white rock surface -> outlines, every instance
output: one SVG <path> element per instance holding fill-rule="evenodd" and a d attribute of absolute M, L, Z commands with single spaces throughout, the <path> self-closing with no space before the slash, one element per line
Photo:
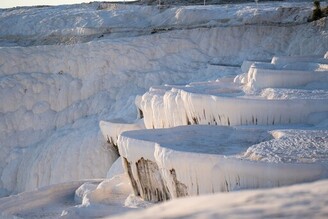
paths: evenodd
<path fill-rule="evenodd" d="M 140 95 L 153 86 L 168 84 L 186 84 L 197 81 L 216 81 L 221 84 L 219 90 L 228 96 L 244 90 L 237 87 L 223 86 L 221 82 L 232 83 L 235 76 L 242 72 L 237 66 L 246 60 L 268 61 L 272 56 L 301 55 L 324 55 L 328 49 L 328 45 L 317 43 L 327 41 L 327 19 L 305 23 L 312 10 L 312 3 L 278 3 L 272 2 L 258 5 L 253 3 L 240 5 L 171 7 L 166 10 L 135 5 L 104 5 L 98 8 L 98 3 L 46 8 L 19 8 L 0 11 L 0 124 L 0 197 L 52 184 L 74 180 L 112 176 L 97 187 L 83 190 L 78 198 L 82 205 L 74 207 L 74 190 L 81 184 L 69 183 L 48 187 L 48 189 L 24 193 L 0 200 L 0 206 L 11 214 L 23 217 L 42 217 L 91 218 L 126 212 L 127 208 L 144 207 L 150 205 L 134 196 L 126 198 L 131 190 L 126 175 L 118 176 L 108 170 L 117 157 L 100 133 L 99 121 L 115 121 L 120 117 L 129 125 L 135 120 L 136 108 L 133 103 L 136 95 Z M 316 103 L 325 100 L 325 92 L 315 91 L 328 89 L 321 83 L 314 82 L 308 85 L 309 92 L 288 92 L 280 90 L 257 92 L 258 98 L 295 99 L 301 97 L 314 108 L 323 108 L 321 112 L 311 110 L 306 119 L 318 129 L 327 129 L 328 120 L 324 106 Z M 325 63 L 313 63 L 307 66 L 303 63 L 298 68 L 308 68 L 312 71 L 325 71 Z M 111 135 L 116 139 L 117 134 L 131 127 L 121 127 L 116 123 Z M 177 123 L 184 119 L 178 110 L 176 116 Z M 1 217 L 8 214 L 1 209 Z M 296 67 L 288 63 L 287 69 Z M 160 120 L 158 128 L 165 125 Z M 231 166 L 239 166 L 232 161 Z M 310 174 L 317 174 L 317 169 Z M 199 91 L 204 90 L 206 83 Z"/>
<path fill-rule="evenodd" d="M 161 128 L 192 124 L 233 125 L 271 125 L 296 123 L 309 124 L 308 118 L 312 113 L 328 112 L 328 107 L 327 90 L 308 90 L 296 89 L 292 90 L 268 88 L 254 92 L 246 92 L 237 84 L 230 84 L 225 82 L 217 81 L 215 82 L 197 84 L 184 87 L 158 87 L 152 88 L 142 96 L 136 99 L 136 104 L 142 111 L 144 115 L 144 120 L 146 128 Z"/>
<path fill-rule="evenodd" d="M 119 120 L 111 121 L 100 121 L 99 125 L 100 127 L 100 129 L 105 139 L 112 144 L 117 145 L 117 141 L 118 137 L 121 133 L 125 131 L 136 130 L 145 129 L 144 123 L 142 119 L 141 119 L 139 120 L 138 120 L 134 123 L 124 123 L 124 121 L 117 121 Z"/>
<path fill-rule="evenodd" d="M 246 153 L 241 157 L 247 159 L 278 163 L 280 162 L 287 163 L 304 163 L 327 162 L 328 158 L 328 152 L 327 154 L 328 144 L 328 130 L 276 130 L 271 132 L 275 138 L 275 139 L 257 144 L 247 149 Z"/>
<path fill-rule="evenodd" d="M 187 6 L 172 7 L 166 10 L 161 10 L 157 7 L 151 6 L 95 3 L 86 4 L 52 7 L 43 7 L 22 8 L 1 10 L 0 18 L 0 25 L 3 27 L 0 32 L 0 37 L 4 46 L 26 45 L 55 44 L 59 43 L 66 44 L 89 41 L 93 39 L 114 38 L 130 35 L 141 35 L 163 30 L 175 28 L 205 27 L 226 26 L 236 26 L 244 24 L 273 24 L 277 23 L 294 24 L 304 23 L 310 14 L 312 5 L 304 3 L 280 3 L 278 8 L 276 3 L 272 3 L 261 4 L 260 7 L 255 7 L 254 3 L 237 5 Z"/>
<path fill-rule="evenodd" d="M 125 169 L 128 173 L 133 186 L 135 195 L 139 195 L 146 200 L 155 202 L 179 197 L 221 192 L 226 192 L 243 189 L 276 187 L 321 179 L 328 176 L 328 160 L 326 156 L 328 149 L 327 131 L 287 131 L 273 132 L 274 140 L 267 140 L 271 137 L 265 130 L 257 129 L 239 129 L 226 127 L 208 126 L 182 126 L 168 129 L 143 130 L 124 132 L 119 138 L 118 143 L 120 153 L 124 160 Z M 246 151 L 249 146 L 257 142 L 262 142 L 257 145 L 251 147 Z M 293 137 L 289 132 L 296 133 Z"/>
<path fill-rule="evenodd" d="M 251 67 L 248 73 L 248 82 L 247 86 L 257 89 L 266 88 L 268 87 L 273 88 L 295 88 L 304 86 L 312 82 L 316 82 L 327 83 L 328 79 L 328 71 L 317 71 L 295 70 L 284 70 L 264 69 L 258 68 L 256 65 Z"/>
<path fill-rule="evenodd" d="M 327 204 L 328 180 L 311 183 L 273 189 L 244 191 L 195 197 L 178 199 L 160 204 L 148 209 L 110 218 L 125 219 L 133 218 L 152 219 L 155 214 L 157 218 L 183 218 L 185 217 L 195 219 L 208 218 L 206 219 L 225 218 L 275 218 L 279 217 L 286 218 L 294 217 L 301 218 L 307 218 L 311 217 L 320 218 L 325 218 L 328 213 Z"/>
<path fill-rule="evenodd" d="M 248 144 L 255 144 L 246 151 L 238 151 L 235 147 L 237 139 L 239 146 L 249 139 L 242 133 L 239 139 L 240 130 L 234 130 L 232 139 L 227 133 L 228 128 L 204 126 L 175 127 L 181 125 L 201 124 L 216 125 L 272 125 L 292 123 L 301 124 L 319 124 L 321 119 L 325 120 L 328 110 L 328 95 L 326 87 L 321 90 L 321 86 L 315 89 L 309 89 L 308 84 L 315 82 L 325 84 L 326 68 L 325 64 L 321 65 L 314 71 L 306 71 L 313 67 L 312 63 L 320 63 L 325 62 L 325 58 L 312 57 L 299 57 L 279 62 L 288 64 L 282 67 L 274 63 L 257 63 L 250 65 L 246 62 L 242 67 L 242 72 L 249 67 L 247 80 L 243 83 L 245 73 L 233 78 L 224 78 L 216 81 L 192 83 L 186 86 L 170 86 L 154 87 L 142 96 L 136 97 L 136 105 L 144 116 L 145 127 L 156 129 L 124 132 L 119 137 L 118 144 L 125 168 L 129 175 L 135 194 L 140 196 L 149 201 L 156 202 L 178 197 L 243 189 L 273 187 L 316 180 L 328 177 L 327 157 L 328 143 L 327 130 L 308 130 L 272 131 L 273 140 L 260 139 L 256 138 L 259 144 L 249 140 Z M 269 72 L 269 78 L 255 76 L 259 73 Z M 304 73 L 308 76 L 294 79 L 293 74 L 300 76 Z M 224 150 L 221 144 L 222 138 L 226 140 Z M 229 155 L 230 149 L 235 156 L 227 157 L 222 155 Z M 300 62 L 302 71 L 296 71 Z M 259 90 L 255 85 L 264 85 Z M 260 130 L 251 130 L 259 135 Z M 289 89 L 297 85 L 299 89 Z"/>
<path fill-rule="evenodd" d="M 47 217 L 49 218 L 59 216 L 63 208 L 71 206 L 74 202 L 74 193 L 77 188 L 82 185 L 85 181 L 77 181 L 73 182 L 65 183 L 49 186 L 35 191 L 21 193 L 21 194 L 3 198 L 1 198 L 0 203 L 0 212 L 5 215 L 12 215 L 10 214 L 23 215 L 22 218 L 32 218 L 38 216 L 39 210 L 43 211 L 43 217 Z M 95 179 L 94 182 L 98 182 Z"/>
<path fill-rule="evenodd" d="M 294 5 L 284 4 L 280 7 L 273 3 L 267 3 L 256 9 L 254 4 L 247 5 L 192 7 L 177 7 L 159 12 L 156 7 L 114 5 L 103 10 L 96 10 L 97 4 L 43 8 L 21 8 L 10 10 L 1 10 L 0 14 L 2 27 L 0 33 L 1 43 L 0 54 L 0 94 L 2 103 L 0 107 L 0 186 L 1 196 L 16 192 L 33 189 L 45 185 L 75 179 L 98 177 L 104 177 L 112 162 L 109 152 L 102 153 L 103 141 L 94 145 L 99 133 L 98 122 L 123 117 L 129 122 L 134 120 L 135 107 L 133 103 L 135 95 L 144 93 L 152 85 L 188 83 L 194 81 L 214 80 L 227 75 L 224 69 L 228 69 L 229 75 L 235 74 L 231 67 L 223 67 L 218 65 L 241 64 L 244 59 L 268 60 L 273 54 L 282 55 L 323 54 L 328 50 L 325 45 L 318 47 L 312 46 L 326 39 L 327 35 L 324 29 L 327 22 L 320 23 L 302 24 L 312 9 L 303 3 Z M 64 176 L 58 175 L 63 169 L 62 161 L 67 159 Z M 45 45 L 29 47 L 11 47 L 18 45 Z M 65 155 L 58 150 L 70 146 Z M 275 21 L 270 25 L 257 25 L 267 23 L 268 19 Z M 32 168 L 28 173 L 24 171 L 25 165 Z M 92 166 L 96 163 L 102 167 L 97 170 Z M 56 155 L 50 157 L 50 151 L 56 151 Z M 89 41 L 103 34 L 99 40 Z M 36 157 L 35 165 L 29 157 Z M 49 167 L 47 171 L 43 168 L 45 164 Z M 149 35 L 154 30 L 159 33 Z M 47 161 L 55 157 L 57 161 Z M 126 22 L 131 16 L 135 19 Z M 297 25 L 292 25 L 295 18 Z"/>

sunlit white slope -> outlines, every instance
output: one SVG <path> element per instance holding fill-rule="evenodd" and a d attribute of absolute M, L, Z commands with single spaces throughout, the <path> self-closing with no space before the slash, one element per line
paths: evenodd
<path fill-rule="evenodd" d="M 19 194 L 19 195 L 2 198 L 0 201 L 0 216 L 1 218 L 7 215 L 15 215 L 20 216 L 24 218 L 28 217 L 31 218 L 36 217 L 43 210 L 43 217 L 53 218 L 60 216 L 60 212 L 64 209 L 74 204 L 74 193 L 77 188 L 82 185 L 86 181 L 76 181 L 74 182 L 64 183 L 56 185 L 45 187 L 39 190 L 31 192 L 27 192 Z M 99 183 L 99 180 L 92 180 L 95 184 Z"/>
<path fill-rule="evenodd" d="M 12 9 L 5 9 L 0 11 L 0 27 L 1 25 L 0 36 L 2 46 L 12 46 L 19 45 L 21 46 L 51 44 L 70 44 L 80 42 L 87 42 L 94 39 L 100 39 L 104 37 L 108 37 L 112 38 L 126 36 L 143 35 L 174 28 L 180 29 L 194 27 L 232 26 L 246 24 L 274 24 L 278 23 L 291 24 L 298 24 L 306 22 L 311 12 L 312 5 L 307 3 L 295 3 L 292 5 L 288 3 L 279 3 L 280 8 L 274 3 L 261 4 L 257 7 L 254 3 L 250 4 L 232 5 L 188 6 L 182 6 L 166 8 L 161 9 L 155 6 L 139 5 L 131 5 L 104 3 L 95 3 L 52 7 L 27 7 Z"/>
<path fill-rule="evenodd" d="M 133 210 L 138 207 L 145 207 L 149 204 L 134 196 L 130 196 L 132 187 L 123 171 L 120 158 L 113 165 L 107 179 L 92 179 L 80 181 L 72 181 L 44 187 L 33 191 L 20 193 L 20 194 L 0 199 L 0 218 L 16 218 L 16 216 L 24 218 L 84 218 L 97 218 L 121 213 Z"/>
<path fill-rule="evenodd" d="M 328 184 L 327 180 L 312 183 L 267 190 L 246 191 L 223 194 L 219 194 L 188 198 L 179 199 L 163 203 L 142 211 L 130 213 L 110 218 L 133 218 L 152 219 L 156 214 L 156 218 L 189 218 L 196 219 L 205 218 L 209 219 L 222 218 L 274 218 L 281 217 L 288 218 L 292 217 L 303 218 L 326 218 L 328 213 L 327 204 Z"/>

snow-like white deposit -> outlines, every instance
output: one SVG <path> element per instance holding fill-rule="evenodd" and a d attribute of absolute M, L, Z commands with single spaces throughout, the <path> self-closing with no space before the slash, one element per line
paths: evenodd
<path fill-rule="evenodd" d="M 50 184 L 83 178 L 104 177 L 115 157 L 106 144 L 107 139 L 99 138 L 99 120 L 111 120 L 124 117 L 127 122 L 133 122 L 136 109 L 133 103 L 136 94 L 141 94 L 154 85 L 171 84 L 183 84 L 195 81 L 214 80 L 223 76 L 237 74 L 232 68 L 221 65 L 241 64 L 244 59 L 257 60 L 268 60 L 273 54 L 282 55 L 323 54 L 328 50 L 326 44 L 316 47 L 317 43 L 328 39 L 325 30 L 327 24 L 326 20 L 310 23 L 304 22 L 312 9 L 306 4 L 268 3 L 257 7 L 253 4 L 239 5 L 189 7 L 174 7 L 166 9 L 136 5 L 112 5 L 98 8 L 99 4 L 86 4 L 71 6 L 23 8 L 1 10 L 1 44 L 0 53 L 0 95 L 1 99 L 0 112 L 0 194 L 5 195 L 15 192 L 28 190 Z M 45 45 L 29 47 L 9 47 L 14 45 Z M 71 45 L 48 45 L 51 44 L 70 44 L 76 42 Z M 26 166 L 30 168 L 27 173 Z"/>
<path fill-rule="evenodd" d="M 152 203 L 144 202 L 141 198 L 131 195 L 132 189 L 128 179 L 123 170 L 121 158 L 117 160 L 109 172 L 108 179 L 104 179 L 77 181 L 73 181 L 44 187 L 40 189 L 11 196 L 0 199 L 0 218 L 9 218 L 7 219 L 20 218 L 60 218 L 97 218 L 126 212 L 141 208 L 149 207 Z"/>
<path fill-rule="evenodd" d="M 318 182 L 273 189 L 244 191 L 222 194 L 208 195 L 199 197 L 185 198 L 175 200 L 163 203 L 148 209 L 110 218 L 125 219 L 133 218 L 152 219 L 156 214 L 156 218 L 187 218 L 198 219 L 205 218 L 209 219 L 224 218 L 287 218 L 295 217 L 296 218 L 326 218 L 328 211 L 327 206 L 328 180 Z"/>
<path fill-rule="evenodd" d="M 270 87 L 271 88 L 275 88 L 279 87 L 290 88 L 300 87 L 308 84 L 312 82 L 317 82 L 328 83 L 328 67 L 325 66 L 325 71 L 323 71 L 319 65 L 317 71 L 301 70 L 293 70 L 283 69 L 277 70 L 268 68 L 264 69 L 259 66 L 255 65 L 252 65 L 248 73 L 248 77 L 247 82 L 249 87 L 258 89 Z"/>
<path fill-rule="evenodd" d="M 270 136 L 267 131 L 259 129 L 245 129 L 215 126 L 184 126 L 167 129 L 163 129 L 132 131 L 122 133 L 118 141 L 119 150 L 121 155 L 125 160 L 124 164 L 133 185 L 135 194 L 140 196 L 149 201 L 160 201 L 177 197 L 238 190 L 242 189 L 274 187 L 315 180 L 328 177 L 328 161 L 327 157 L 328 149 L 327 131 L 295 131 L 295 136 L 288 135 L 288 131 L 273 132 L 274 140 L 268 140 Z M 246 151 L 247 147 L 258 142 L 263 142 L 251 147 Z M 248 158 L 253 161 L 249 161 L 243 158 Z M 267 162 L 257 162 L 259 160 Z"/>
<path fill-rule="evenodd" d="M 43 217 L 54 218 L 59 216 L 63 208 L 71 206 L 74 202 L 74 193 L 77 188 L 82 185 L 86 181 L 77 181 L 73 182 L 63 183 L 51 186 L 45 187 L 36 191 L 30 192 L 26 192 L 13 196 L 2 198 L 0 201 L 0 216 L 2 219 L 2 215 L 9 215 L 14 214 L 20 217 L 21 216 L 24 218 L 33 218 L 38 217 L 39 211 L 43 211 Z M 93 180 L 93 183 L 99 183 L 99 180 Z M 88 181 L 91 183 L 91 180 Z"/>
<path fill-rule="evenodd" d="M 113 121 L 111 122 L 105 121 L 101 121 L 99 125 L 100 127 L 100 129 L 105 139 L 107 139 L 108 142 L 112 144 L 117 145 L 117 141 L 118 137 L 122 132 L 127 131 L 134 130 L 145 129 L 144 123 L 142 119 L 138 120 L 134 123 L 124 123 L 124 121 L 118 120 Z"/>
<path fill-rule="evenodd" d="M 111 42 L 94 43 L 68 46 L 49 46 L 20 48 L 0 48 L 1 60 L 0 72 L 1 76 L 1 99 L 5 104 L 1 104 L 0 122 L 1 156 L 0 164 L 1 180 L 0 185 L 8 191 L 22 191 L 51 183 L 55 183 L 82 178 L 101 177 L 105 175 L 112 162 L 110 151 L 104 149 L 105 139 L 101 138 L 97 141 L 99 130 L 99 122 L 100 118 L 106 119 L 124 116 L 131 117 L 135 111 L 133 103 L 136 93 L 141 93 L 153 84 L 172 83 L 181 83 L 186 80 L 190 81 L 193 77 L 210 78 L 216 77 L 214 69 L 205 74 L 199 69 L 207 69 L 207 64 L 190 66 L 189 70 L 178 73 L 181 64 L 198 59 L 201 53 L 192 51 L 197 45 L 187 40 L 177 40 L 175 46 L 169 37 L 162 40 L 164 50 L 148 45 L 151 41 L 155 42 L 157 37 L 152 39 L 132 38 Z M 58 157 L 47 173 L 40 176 L 39 172 L 45 170 L 32 167 L 28 173 L 29 177 L 18 178 L 23 176 L 15 173 L 26 171 L 25 165 L 30 165 L 34 166 L 39 164 L 25 164 L 32 161 L 29 156 L 36 156 L 41 163 L 49 163 L 51 158 Z M 60 173 L 63 169 L 60 165 L 63 153 L 59 148 L 65 148 L 64 144 L 68 147 L 66 155 L 71 163 L 65 163 L 66 176 Z M 178 65 L 176 57 L 181 55 L 185 49 L 196 55 L 189 60 L 181 58 Z M 21 163 L 22 155 L 30 153 L 26 162 Z M 46 155 L 40 155 L 39 151 L 50 155 L 49 160 Z M 164 59 L 169 58 L 174 60 L 175 64 Z M 100 152 L 102 156 L 91 156 Z M 60 174 L 55 174 L 57 166 Z M 176 64 L 177 69 L 170 68 Z M 192 69 L 200 72 L 195 74 Z M 57 154 L 50 153 L 51 149 Z M 17 186 L 18 181 L 23 185 Z M 174 47 L 181 48 L 175 51 Z M 38 177 L 45 178 L 39 181 Z M 98 168 L 92 168 L 95 164 Z"/>
<path fill-rule="evenodd" d="M 296 90 L 284 93 L 284 91 L 279 89 L 266 89 L 257 94 L 245 95 L 242 90 L 234 85 L 226 87 L 220 81 L 211 83 L 210 87 L 205 88 L 206 92 L 200 87 L 201 93 L 189 87 L 183 88 L 173 88 L 166 90 L 170 87 L 157 88 L 153 88 L 141 97 L 137 99 L 136 104 L 140 108 L 144 115 L 144 120 L 146 128 L 157 128 L 172 127 L 180 125 L 197 124 L 230 125 L 269 125 L 295 123 L 309 123 L 308 118 L 311 114 L 315 113 L 326 112 L 328 108 L 327 90 L 314 90 L 310 91 Z M 212 90 L 216 94 L 205 93 Z"/>
<path fill-rule="evenodd" d="M 249 62 L 243 64 L 242 71 L 247 71 L 247 74 L 242 74 L 238 75 L 233 79 L 225 78 L 210 82 L 196 83 L 192 83 L 186 86 L 175 86 L 153 87 L 146 93 L 136 99 L 136 104 L 144 116 L 144 120 L 146 128 L 157 128 L 172 127 L 180 125 L 197 124 L 229 125 L 269 125 L 293 123 L 309 123 L 308 119 L 311 114 L 319 113 L 328 111 L 328 93 L 327 88 L 328 76 L 327 65 L 319 63 L 328 62 L 328 59 L 315 57 L 309 58 L 300 57 L 289 60 L 289 64 L 282 68 L 277 64 L 261 63 L 257 63 L 249 65 Z M 303 70 L 293 70 L 300 67 L 298 64 L 300 60 L 303 62 Z M 315 70 L 309 71 L 308 69 L 313 67 L 313 65 L 317 66 Z"/>
<path fill-rule="evenodd" d="M 165 200 L 171 197 L 240 189 L 277 186 L 327 177 L 326 155 L 328 122 L 327 115 L 327 53 L 328 49 L 327 18 L 307 23 L 313 5 L 308 3 L 270 2 L 257 5 L 253 3 L 230 5 L 162 7 L 100 3 L 94 3 L 68 6 L 21 8 L 0 10 L 0 120 L 0 197 L 22 192 L 17 195 L 0 199 L 0 217 L 12 214 L 26 218 L 48 217 L 87 218 L 102 217 L 150 205 L 137 196 L 129 195 L 133 189 L 136 194 L 136 181 L 131 180 L 136 174 L 136 166 L 145 172 L 137 172 L 147 179 L 139 190 L 148 197 L 154 194 L 158 200 Z M 285 131 L 286 127 L 279 127 L 280 131 L 267 132 L 270 128 L 253 127 L 249 129 L 229 127 L 204 127 L 200 130 L 195 126 L 175 128 L 173 135 L 169 129 L 158 131 L 138 129 L 168 127 L 191 124 L 230 125 L 274 125 L 287 123 L 307 123 L 306 127 L 300 124 L 303 131 Z M 283 85 L 278 80 L 276 88 L 268 88 L 271 79 L 276 79 L 276 71 L 283 71 L 289 86 Z M 309 76 L 304 80 L 294 76 L 293 70 Z M 261 69 L 274 71 L 269 73 L 269 79 L 262 77 Z M 102 178 L 109 177 L 101 183 L 81 179 Z M 274 150 L 266 153 L 270 148 L 266 141 L 274 144 Z M 115 161 L 118 157 L 116 143 L 123 158 Z M 288 58 L 291 55 L 306 55 L 307 57 Z M 124 164 L 127 171 L 123 174 L 120 163 Z M 256 60 L 245 64 L 239 69 L 244 60 Z M 299 146 L 293 149 L 289 148 L 296 142 Z M 136 120 L 136 111 L 139 115 L 142 120 Z M 156 175 L 150 175 L 148 170 L 154 171 Z M 279 156 L 288 148 L 288 153 Z M 253 74 L 250 68 L 258 70 Z M 272 63 L 267 63 L 274 56 Z"/>
<path fill-rule="evenodd" d="M 281 162 L 288 163 L 306 163 L 323 162 L 327 162 L 328 158 L 328 130 L 276 130 L 272 132 L 275 139 L 257 144 L 247 149 L 246 153 L 241 157 L 253 160 L 258 160 L 277 163 Z"/>
<path fill-rule="evenodd" d="M 187 6 L 171 7 L 165 10 L 153 6 L 113 4 L 99 3 L 95 3 L 66 6 L 50 7 L 43 7 L 7 9 L 1 10 L 0 19 L 0 38 L 4 46 L 23 45 L 58 44 L 58 43 L 69 44 L 89 41 L 94 39 L 111 38 L 133 35 L 143 35 L 174 28 L 174 29 L 204 27 L 229 26 L 234 26 L 246 24 L 250 25 L 260 23 L 269 24 L 282 22 L 282 23 L 295 25 L 305 23 L 311 12 L 311 5 L 306 3 L 295 3 L 291 4 L 287 3 L 273 4 L 267 3 L 255 8 L 255 4 L 200 6 Z"/>

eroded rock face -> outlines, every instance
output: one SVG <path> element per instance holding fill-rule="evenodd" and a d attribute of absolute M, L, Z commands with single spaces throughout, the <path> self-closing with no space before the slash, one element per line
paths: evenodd
<path fill-rule="evenodd" d="M 182 183 L 177 180 L 177 177 L 175 169 L 171 169 L 170 172 L 174 186 L 175 190 L 174 192 L 175 192 L 176 197 L 181 197 L 188 196 L 187 187 L 186 185 Z"/>
<path fill-rule="evenodd" d="M 126 158 L 123 158 L 124 167 L 126 172 L 127 172 L 133 189 L 134 193 L 136 196 L 140 196 L 140 192 L 138 187 L 137 184 L 136 180 L 134 179 L 131 167 L 131 165 Z"/>
<path fill-rule="evenodd" d="M 170 199 L 170 196 L 167 188 L 164 183 L 156 163 L 149 160 L 145 160 L 144 158 L 141 158 L 136 164 L 138 175 L 139 180 L 142 191 L 142 197 L 149 201 L 155 202 L 162 201 Z"/>
<path fill-rule="evenodd" d="M 130 162 L 125 158 L 123 159 L 124 165 L 129 177 L 135 195 L 140 196 L 145 200 L 152 202 L 159 202 L 168 200 L 174 197 L 181 197 L 188 196 L 188 189 L 186 185 L 178 181 L 177 176 L 175 169 L 169 170 L 170 176 L 166 181 L 162 176 L 158 166 L 155 162 L 150 160 L 142 158 L 136 162 L 134 167 L 131 167 L 132 162 Z M 166 186 L 171 183 L 172 185 L 171 190 Z M 131 170 L 134 168 L 136 169 L 136 174 Z"/>
<path fill-rule="evenodd" d="M 154 202 L 158 202 L 162 201 L 169 200 L 171 196 L 164 182 L 157 164 L 153 161 L 142 158 L 135 163 L 136 173 L 133 173 L 130 162 L 124 157 L 124 162 L 135 194 L 140 196 L 144 199 L 148 201 Z"/>

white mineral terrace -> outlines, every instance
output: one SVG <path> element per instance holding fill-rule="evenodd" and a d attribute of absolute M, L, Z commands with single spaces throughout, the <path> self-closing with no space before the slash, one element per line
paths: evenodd
<path fill-rule="evenodd" d="M 258 89 L 261 88 L 269 87 L 273 88 L 278 87 L 286 87 L 284 88 L 290 87 L 292 88 L 306 85 L 312 82 L 317 82 L 319 81 L 327 83 L 328 79 L 328 64 L 315 64 L 311 65 L 310 63 L 307 67 L 312 68 L 317 68 L 314 70 L 302 70 L 284 69 L 280 69 L 268 68 L 272 66 L 264 66 L 259 64 L 255 64 L 251 66 L 251 67 L 248 73 L 247 86 Z M 297 66 L 290 65 L 288 68 L 296 68 Z"/>
<path fill-rule="evenodd" d="M 123 123 L 125 122 L 121 120 L 105 121 L 100 121 L 99 125 L 100 127 L 100 129 L 107 142 L 112 144 L 117 145 L 117 141 L 118 137 L 122 132 L 126 131 L 142 129 L 146 129 L 145 128 L 142 118 L 141 120 L 139 120 L 135 123 Z"/>
<path fill-rule="evenodd" d="M 210 82 L 196 83 L 192 83 L 186 86 L 171 86 L 153 87 L 145 94 L 136 98 L 136 104 L 143 113 L 146 128 L 161 128 L 192 124 L 235 125 L 267 125 L 286 124 L 290 123 L 297 124 L 307 124 L 310 116 L 314 114 L 328 111 L 328 93 L 327 89 L 328 75 L 328 65 L 323 63 L 328 61 L 328 59 L 315 57 L 309 58 L 299 57 L 290 60 L 284 67 L 270 63 L 256 63 L 252 64 L 246 63 L 241 67 L 243 71 L 249 67 L 248 74 L 242 74 L 237 76 L 233 79 L 226 78 Z M 280 60 L 278 56 L 273 60 Z M 309 60 L 312 62 L 305 62 Z"/>
<path fill-rule="evenodd" d="M 285 131 L 270 133 L 264 130 L 252 128 L 247 129 L 242 127 L 236 128 L 217 126 L 207 126 L 193 125 L 162 129 L 130 131 L 122 133 L 118 141 L 119 151 L 124 160 L 125 169 L 129 174 L 135 193 L 147 200 L 156 202 L 177 197 L 238 190 L 242 189 L 275 187 L 320 179 L 328 176 L 327 156 L 322 156 L 328 152 L 327 137 L 328 131 L 305 131 L 301 134 L 293 136 L 289 132 L 289 138 L 283 138 Z M 277 146 L 265 157 L 267 151 L 270 144 Z M 248 150 L 249 146 L 259 143 Z M 309 140 L 314 142 L 308 145 Z M 294 153 L 297 149 L 299 153 Z"/>
<path fill-rule="evenodd" d="M 304 127 L 311 125 L 327 124 L 328 92 L 327 86 L 328 70 L 326 56 L 293 57 L 274 57 L 270 63 L 245 61 L 241 67 L 243 73 L 234 77 L 228 76 L 215 81 L 201 82 L 194 82 L 187 85 L 169 85 L 153 87 L 145 94 L 136 98 L 136 104 L 139 109 L 139 117 L 143 118 L 131 124 L 101 121 L 100 126 L 105 138 L 118 147 L 126 171 L 129 175 L 135 194 L 154 202 L 170 199 L 176 197 L 237 190 L 242 189 L 275 187 L 320 179 L 328 176 L 327 153 L 328 131 L 319 129 L 309 130 L 290 130 L 272 130 L 280 124 L 300 124 Z"/>

